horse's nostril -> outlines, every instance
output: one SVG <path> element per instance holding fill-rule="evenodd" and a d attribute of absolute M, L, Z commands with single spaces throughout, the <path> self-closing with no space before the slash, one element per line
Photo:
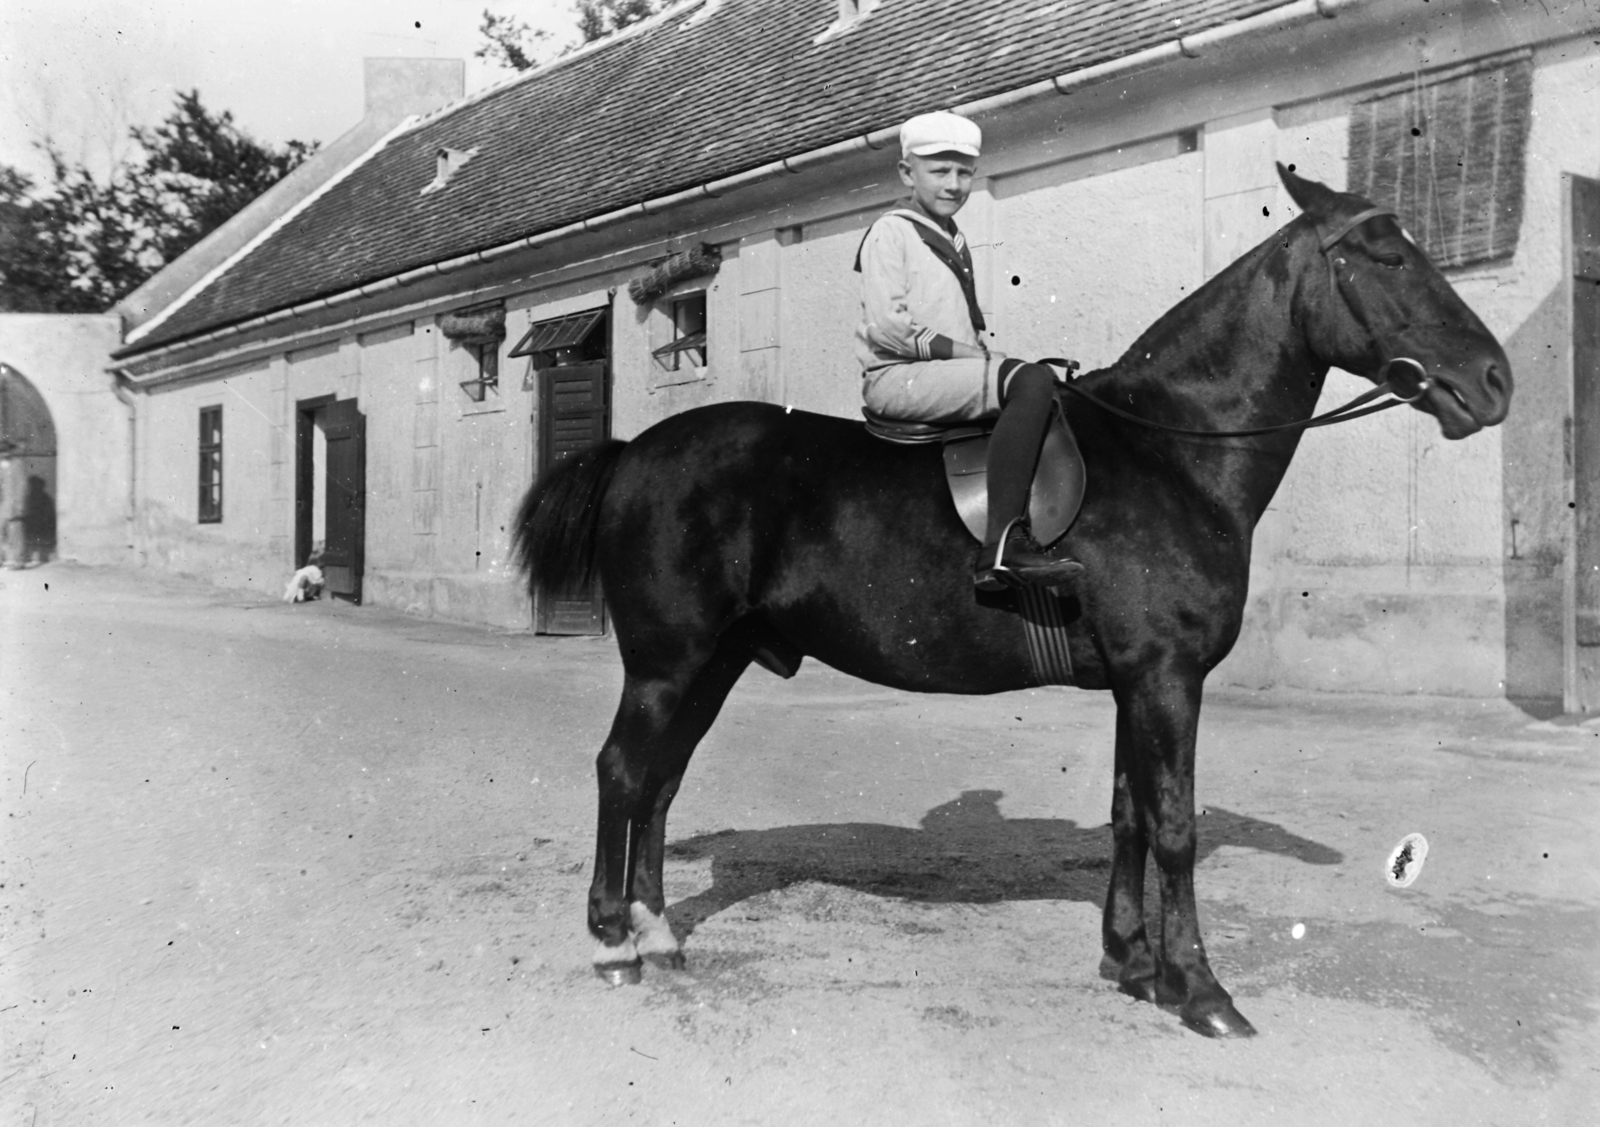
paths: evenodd
<path fill-rule="evenodd" d="M 1489 389 L 1494 393 L 1497 400 L 1503 400 L 1509 395 L 1509 383 L 1498 364 L 1490 363 L 1485 373 L 1485 382 Z"/>

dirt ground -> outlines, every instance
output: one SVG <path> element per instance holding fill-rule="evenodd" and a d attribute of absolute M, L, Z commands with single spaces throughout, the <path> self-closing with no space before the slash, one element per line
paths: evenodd
<path fill-rule="evenodd" d="M 108 1124 L 1158 1124 L 1574 1124 L 1600 1121 L 1596 954 L 1600 947 L 1600 725 L 1536 721 L 1501 701 L 1212 693 L 1200 743 L 1201 912 L 1215 968 L 1262 1035 L 1248 1042 L 1211 1043 L 1099 978 L 1098 914 L 1109 866 L 1110 697 L 1059 689 L 972 699 L 892 694 L 809 663 L 793 682 L 749 672 L 698 754 L 673 811 L 668 913 L 687 942 L 688 969 L 615 990 L 593 977 L 583 923 L 593 820 L 592 763 L 619 693 L 620 667 L 609 641 L 534 639 L 326 602 L 290 607 L 151 575 L 54 566 L 0 573 L 0 1035 L 0 1127 Z M 1408 831 L 1432 845 L 1417 883 L 1398 891 L 1383 881 L 1385 857 Z"/>

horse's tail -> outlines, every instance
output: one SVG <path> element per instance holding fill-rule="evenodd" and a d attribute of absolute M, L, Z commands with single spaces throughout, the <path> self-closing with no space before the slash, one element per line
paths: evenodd
<path fill-rule="evenodd" d="M 594 576 L 596 533 L 600 507 L 626 443 L 611 438 L 560 461 L 541 475 L 525 496 L 515 522 L 513 550 L 518 565 L 526 575 L 530 593 L 574 591 L 590 583 Z"/>

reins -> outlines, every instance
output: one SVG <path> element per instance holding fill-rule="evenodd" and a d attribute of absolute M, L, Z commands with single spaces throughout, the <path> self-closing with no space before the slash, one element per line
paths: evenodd
<path fill-rule="evenodd" d="M 1301 421 L 1240 430 L 1207 430 L 1184 428 L 1156 422 L 1120 408 L 1068 380 L 1058 383 L 1063 389 L 1124 420 L 1159 431 L 1194 437 L 1225 438 L 1258 436 L 1272 433 L 1328 426 L 1417 401 L 1426 394 L 1432 382 L 1421 362 L 1409 357 L 1394 357 L 1384 362 L 1379 369 L 1381 380 L 1377 385 L 1338 407 Z M 1358 321 L 1372 335 L 1372 330 L 1361 305 L 1340 284 L 1329 251 L 1352 231 L 1372 218 L 1396 215 L 1391 209 L 1372 207 L 1357 214 L 1319 241 L 1319 250 L 1328 262 L 1331 288 L 1343 297 Z M 1402 366 L 1414 369 L 1417 377 L 1415 393 L 1407 397 L 1397 389 L 1390 376 L 1391 370 Z M 1077 363 L 1059 358 L 1044 358 L 1039 363 L 1061 368 L 1069 375 Z M 1366 406 L 1386 393 L 1394 397 L 1376 405 Z"/>

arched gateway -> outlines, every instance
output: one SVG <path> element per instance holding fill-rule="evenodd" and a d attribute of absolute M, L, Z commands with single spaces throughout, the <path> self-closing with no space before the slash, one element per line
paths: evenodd
<path fill-rule="evenodd" d="M 0 363 L 0 561 L 10 568 L 45 562 L 56 554 L 57 439 L 55 426 L 44 398 L 23 374 L 8 364 Z"/>

